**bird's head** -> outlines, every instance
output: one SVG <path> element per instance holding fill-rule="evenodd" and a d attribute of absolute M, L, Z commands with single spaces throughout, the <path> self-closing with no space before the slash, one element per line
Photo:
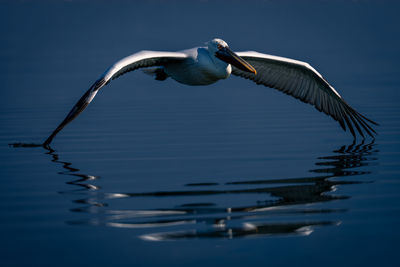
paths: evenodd
<path fill-rule="evenodd" d="M 244 71 L 250 72 L 256 74 L 256 72 L 255 68 L 231 50 L 230 49 L 227 43 L 221 39 L 215 38 L 214 39 L 206 43 L 208 47 L 208 49 L 211 55 L 215 57 Z"/>

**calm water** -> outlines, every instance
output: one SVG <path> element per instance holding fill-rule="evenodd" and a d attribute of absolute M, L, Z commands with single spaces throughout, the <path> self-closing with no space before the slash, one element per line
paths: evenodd
<path fill-rule="evenodd" d="M 399 3 L 371 1 L 295 4 L 291 2 L 174 2 L 154 1 L 140 4 L 99 2 L 96 6 L 84 1 L 44 2 L 15 1 L 0 3 L 0 77 L 2 82 L 0 92 L 0 262 L 2 266 L 44 265 L 59 266 L 83 265 L 188 266 L 294 266 L 398 266 L 400 207 L 400 108 L 399 102 L 400 72 L 397 63 L 400 59 Z M 337 123 L 307 105 L 280 93 L 235 77 L 206 87 L 187 87 L 171 80 L 156 82 L 139 71 L 122 77 L 103 89 L 86 111 L 57 137 L 49 150 L 38 147 L 9 147 L 11 143 L 39 143 L 43 141 L 92 82 L 114 61 L 141 49 L 178 50 L 200 45 L 214 37 L 224 38 L 235 51 L 253 50 L 307 61 L 320 71 L 357 110 L 381 124 L 377 138 L 353 141 L 350 134 L 342 132 Z"/>

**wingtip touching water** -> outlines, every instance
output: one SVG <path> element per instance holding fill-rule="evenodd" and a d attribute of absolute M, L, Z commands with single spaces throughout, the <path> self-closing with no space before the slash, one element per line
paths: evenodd
<path fill-rule="evenodd" d="M 234 53 L 226 42 L 220 39 L 213 39 L 204 47 L 198 47 L 178 52 L 141 51 L 122 59 L 111 66 L 86 92 L 73 107 L 66 117 L 44 142 L 43 146 L 48 147 L 59 132 L 68 124 L 84 111 L 100 89 L 114 79 L 128 72 L 141 68 L 153 68 L 150 72 L 156 74 L 156 80 L 164 80 L 169 77 L 181 83 L 189 85 L 209 85 L 219 80 L 228 78 L 231 74 L 251 80 L 258 84 L 273 88 L 313 106 L 319 111 L 328 115 L 338 122 L 344 131 L 349 130 L 355 140 L 358 133 L 363 139 L 368 135 L 373 138 L 378 134 L 371 125 L 379 126 L 379 124 L 361 114 L 344 101 L 341 95 L 309 64 L 301 61 L 251 51 Z"/>

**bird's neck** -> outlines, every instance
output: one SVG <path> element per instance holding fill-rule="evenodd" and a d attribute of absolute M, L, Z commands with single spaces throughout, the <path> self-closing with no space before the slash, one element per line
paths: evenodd
<path fill-rule="evenodd" d="M 208 51 L 208 57 L 209 55 L 211 65 L 208 67 L 212 68 L 212 72 L 216 74 L 217 75 L 219 79 L 225 79 L 229 77 L 231 73 L 232 70 L 231 65 L 217 58 L 212 51 Z"/>

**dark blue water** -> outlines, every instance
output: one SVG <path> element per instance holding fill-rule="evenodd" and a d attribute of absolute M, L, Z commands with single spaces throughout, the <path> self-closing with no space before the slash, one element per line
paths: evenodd
<path fill-rule="evenodd" d="M 46 2 L 14 1 L 0 4 L 0 207 L 0 265 L 5 266 L 133 265 L 138 266 L 170 265 L 175 266 L 290 266 L 398 266 L 400 207 L 400 143 L 399 102 L 400 73 L 397 62 L 400 58 L 399 3 L 374 1 L 295 3 L 291 1 L 174 2 L 154 1 L 143 3 L 70 1 Z M 40 147 L 10 147 L 11 143 L 41 143 L 66 114 L 75 102 L 109 65 L 122 57 L 143 49 L 175 51 L 200 45 L 215 37 L 223 38 L 235 51 L 252 50 L 307 61 L 323 74 L 355 109 L 381 124 L 376 139 L 353 140 L 350 133 L 344 133 L 337 123 L 309 106 L 276 91 L 236 77 L 205 87 L 189 87 L 170 80 L 158 82 L 138 71 L 119 78 L 103 89 L 84 113 L 62 131 L 48 150 Z"/>

